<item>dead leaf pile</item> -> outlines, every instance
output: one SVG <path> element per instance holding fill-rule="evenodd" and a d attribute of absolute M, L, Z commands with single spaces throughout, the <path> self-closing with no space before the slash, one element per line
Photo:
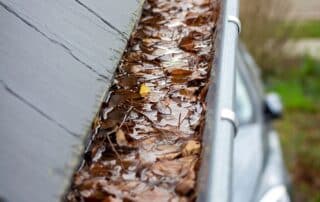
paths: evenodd
<path fill-rule="evenodd" d="M 174 201 L 178 202 L 195 201 L 197 194 L 196 187 L 197 173 L 200 161 L 201 146 L 201 139 L 206 108 L 205 98 L 208 87 L 210 71 L 213 61 L 217 19 L 219 15 L 219 0 L 182 0 L 178 1 L 156 0 L 146 0 L 140 21 L 133 32 L 115 75 L 109 94 L 92 126 L 92 134 L 84 156 L 83 162 L 79 170 L 75 173 L 70 190 L 66 197 L 66 201 L 101 201 L 105 202 L 132 201 Z"/>

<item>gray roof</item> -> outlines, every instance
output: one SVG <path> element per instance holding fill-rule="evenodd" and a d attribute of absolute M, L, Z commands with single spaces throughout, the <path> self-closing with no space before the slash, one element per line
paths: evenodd
<path fill-rule="evenodd" d="M 0 198 L 10 201 L 57 201 L 65 190 L 80 155 L 92 121 L 107 91 L 114 72 L 132 29 L 139 15 L 142 3 L 134 0 L 101 1 L 81 0 L 30 0 L 26 1 L 6 0 L 0 0 L 0 129 L 1 133 L 0 150 Z"/>

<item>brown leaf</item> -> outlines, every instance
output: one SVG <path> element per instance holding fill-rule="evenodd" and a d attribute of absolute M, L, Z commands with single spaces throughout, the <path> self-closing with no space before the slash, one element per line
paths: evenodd
<path fill-rule="evenodd" d="M 185 51 L 192 52 L 196 52 L 195 49 L 195 45 L 194 40 L 189 36 L 185 36 L 187 37 L 182 38 L 180 42 L 179 47 Z"/>
<path fill-rule="evenodd" d="M 108 168 L 104 165 L 100 163 L 95 163 L 91 165 L 90 168 L 90 174 L 94 176 L 105 176 L 107 174 L 108 170 Z"/>
<path fill-rule="evenodd" d="M 162 188 L 156 187 L 153 188 L 148 190 L 147 190 L 143 192 L 135 198 L 135 201 L 170 201 L 171 197 L 172 199 L 172 194 L 171 196 L 170 191 Z"/>
<path fill-rule="evenodd" d="M 195 154 L 199 154 L 200 152 L 201 145 L 200 142 L 193 140 L 189 140 L 185 146 L 182 151 L 182 155 L 185 156 L 193 155 Z"/>
<path fill-rule="evenodd" d="M 188 77 L 175 76 L 177 77 L 173 77 L 171 80 L 172 83 L 180 84 L 184 83 L 188 81 Z"/>
<path fill-rule="evenodd" d="M 128 52 L 125 56 L 124 54 L 124 59 L 125 61 L 130 63 L 137 64 L 142 63 L 140 62 L 144 59 L 142 54 L 137 52 L 132 52 L 134 51 L 130 52 Z"/>
<path fill-rule="evenodd" d="M 160 41 L 159 39 L 155 38 L 143 38 L 142 41 L 143 44 L 148 47 L 152 46 L 156 43 Z"/>
<path fill-rule="evenodd" d="M 187 178 L 186 176 L 185 178 L 180 181 L 176 186 L 175 191 L 180 194 L 183 195 L 187 195 L 190 191 L 194 189 L 195 185 L 195 180 Z"/>
<path fill-rule="evenodd" d="M 209 14 L 203 14 L 193 13 L 189 13 L 187 16 L 186 24 L 190 26 L 201 26 L 207 24 L 208 22 L 212 22 L 213 16 Z"/>
<path fill-rule="evenodd" d="M 161 176 L 165 176 L 172 177 L 179 175 L 183 166 L 182 162 L 175 160 L 163 160 L 165 161 L 160 161 L 156 163 L 152 166 L 152 172 L 157 175 Z"/>
<path fill-rule="evenodd" d="M 135 87 L 137 84 L 137 77 L 133 75 L 129 75 L 119 78 L 118 79 L 118 85 L 126 89 Z"/>
<path fill-rule="evenodd" d="M 157 152 L 157 159 L 160 160 L 168 159 L 169 160 L 174 159 L 180 155 L 181 154 L 180 147 L 180 146 L 175 144 L 173 145 L 160 145 L 156 148 Z"/>
<path fill-rule="evenodd" d="M 188 36 L 189 37 L 196 40 L 202 40 L 204 37 L 204 33 L 203 33 L 196 31 L 191 31 Z"/>
<path fill-rule="evenodd" d="M 179 91 L 181 95 L 183 95 L 190 98 L 194 95 L 197 89 L 196 87 L 188 87 L 190 88 L 186 88 L 182 89 Z"/>
<path fill-rule="evenodd" d="M 82 182 L 90 177 L 90 176 L 88 172 L 84 171 L 77 171 L 79 172 L 75 173 L 74 178 L 74 184 L 77 186 L 81 184 L 82 183 L 84 183 Z"/>
<path fill-rule="evenodd" d="M 192 71 L 190 70 L 178 68 L 174 69 L 173 69 L 169 71 L 170 75 L 175 76 L 188 76 L 192 74 Z"/>
<path fill-rule="evenodd" d="M 182 152 L 174 152 L 176 153 L 171 153 L 160 155 L 162 156 L 157 156 L 157 159 L 162 160 L 166 160 L 164 159 L 171 160 L 175 159 L 182 154 L 180 153 Z"/>
<path fill-rule="evenodd" d="M 154 14 L 151 16 L 149 16 L 142 19 L 141 22 L 142 23 L 146 25 L 155 26 L 157 26 L 163 23 L 161 21 L 165 20 L 164 19 L 164 17 L 160 14 Z"/>
<path fill-rule="evenodd" d="M 108 119 L 101 122 L 101 129 L 106 130 L 110 130 L 115 127 L 118 122 L 119 121 Z"/>

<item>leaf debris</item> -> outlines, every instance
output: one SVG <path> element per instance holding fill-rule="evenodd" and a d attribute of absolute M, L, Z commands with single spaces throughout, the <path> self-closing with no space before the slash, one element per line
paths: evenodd
<path fill-rule="evenodd" d="M 200 161 L 201 145 L 201 137 L 204 125 L 204 120 L 206 109 L 205 97 L 208 90 L 209 77 L 213 62 L 214 44 L 216 32 L 217 17 L 219 13 L 220 1 L 214 0 L 182 0 L 178 1 L 156 0 L 146 0 L 140 20 L 132 34 L 117 70 L 107 99 L 102 105 L 99 114 L 92 125 L 92 134 L 80 168 L 75 172 L 70 191 L 66 197 L 67 201 L 176 201 L 184 202 L 195 201 L 197 196 L 196 187 L 197 173 Z"/>

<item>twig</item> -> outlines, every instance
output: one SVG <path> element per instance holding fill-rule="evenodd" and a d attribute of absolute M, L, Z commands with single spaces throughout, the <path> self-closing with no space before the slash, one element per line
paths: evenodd
<path fill-rule="evenodd" d="M 178 125 L 178 129 L 180 129 L 181 119 L 181 113 L 179 113 Z"/>
<path fill-rule="evenodd" d="M 129 114 L 133 108 L 133 106 L 130 106 L 130 107 L 126 113 L 124 117 L 124 118 L 119 126 L 118 130 L 121 129 L 121 128 L 126 120 Z"/>
<path fill-rule="evenodd" d="M 110 145 L 113 151 L 116 155 L 118 159 L 120 162 L 122 169 L 125 169 L 121 158 L 119 153 L 118 153 L 111 140 L 109 134 L 110 136 L 110 132 L 108 135 L 107 133 L 107 138 Z M 126 113 L 124 117 L 124 118 L 115 132 L 117 133 L 121 128 L 125 122 L 127 118 L 129 113 L 130 113 L 133 108 L 132 106 L 131 106 Z"/>
<path fill-rule="evenodd" d="M 120 162 L 122 169 L 126 169 L 125 168 L 123 164 L 122 160 L 119 153 L 117 152 L 109 136 L 109 135 L 108 133 L 107 138 L 109 143 L 113 151 L 116 155 L 118 159 Z"/>

